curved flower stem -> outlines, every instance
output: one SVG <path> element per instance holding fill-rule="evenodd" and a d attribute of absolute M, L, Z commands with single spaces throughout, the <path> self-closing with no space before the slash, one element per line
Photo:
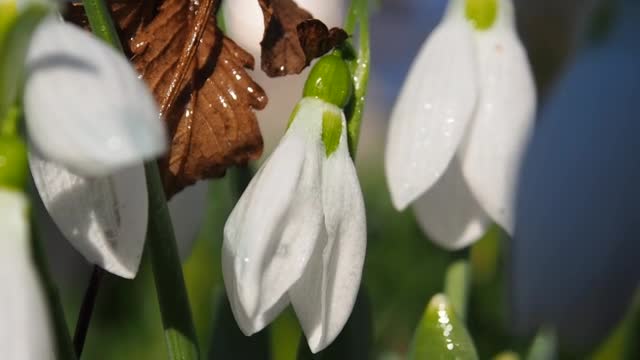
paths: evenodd
<path fill-rule="evenodd" d="M 157 163 L 152 161 L 145 163 L 145 171 L 149 196 L 149 220 L 147 232 L 146 246 L 150 256 L 165 334 L 165 338 L 170 359 L 190 360 L 199 358 L 199 351 L 187 293 L 171 220 Z M 119 39 L 104 0 L 85 0 L 84 5 L 93 33 L 115 48 L 122 49 Z"/>
<path fill-rule="evenodd" d="M 83 0 L 84 8 L 91 28 L 94 34 L 102 39 L 106 43 L 120 51 L 124 51 L 119 39 L 118 34 L 114 25 L 109 11 L 104 0 Z"/>
<path fill-rule="evenodd" d="M 199 351 L 187 293 L 172 224 L 163 187 L 160 179 L 159 170 L 156 162 L 145 163 L 145 170 L 149 195 L 149 220 L 146 243 L 152 266 L 168 350 L 171 359 L 191 360 L 199 358 Z"/>
<path fill-rule="evenodd" d="M 470 266 L 467 259 L 461 259 L 453 262 L 448 268 L 445 277 L 445 292 L 454 310 L 461 320 L 464 322 L 466 318 L 466 311 L 469 291 L 471 272 Z"/>
<path fill-rule="evenodd" d="M 350 153 L 354 159 L 358 144 L 360 131 L 368 85 L 370 68 L 370 47 L 369 24 L 369 0 L 353 0 L 351 4 L 345 25 L 345 29 L 350 35 L 354 34 L 356 21 L 359 23 L 358 36 L 359 40 L 358 49 L 358 53 L 354 60 L 348 62 L 353 76 L 354 86 L 354 90 L 353 99 L 346 109 L 348 124 L 348 140 Z"/>
<path fill-rule="evenodd" d="M 96 300 L 101 281 L 106 273 L 103 269 L 96 265 L 94 265 L 87 289 L 84 296 L 77 322 L 73 339 L 74 350 L 77 357 L 81 356 L 85 343 L 86 337 Z"/>

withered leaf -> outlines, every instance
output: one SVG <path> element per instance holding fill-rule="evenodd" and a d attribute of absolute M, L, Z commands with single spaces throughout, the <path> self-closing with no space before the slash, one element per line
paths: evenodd
<path fill-rule="evenodd" d="M 345 31 L 339 28 L 328 29 L 326 25 L 319 20 L 313 18 L 311 14 L 297 5 L 293 0 L 258 0 L 264 16 L 265 31 L 261 43 L 262 50 L 261 57 L 261 66 L 263 71 L 271 77 L 281 76 L 300 73 L 314 59 L 323 55 L 340 43 L 347 39 L 348 35 Z"/>
<path fill-rule="evenodd" d="M 152 0 L 112 0 L 109 4 L 126 50 L 130 55 L 135 67 L 152 90 L 159 104 L 171 138 L 169 154 L 160 162 L 165 192 L 169 197 L 198 180 L 222 176 L 229 166 L 244 165 L 250 160 L 256 159 L 262 154 L 263 143 L 254 110 L 262 109 L 266 106 L 267 98 L 262 88 L 245 71 L 254 67 L 254 58 L 226 36 L 217 28 L 214 14 L 219 4 L 219 0 L 169 0 L 159 1 L 156 6 Z M 130 12 L 120 10 L 128 7 Z"/>

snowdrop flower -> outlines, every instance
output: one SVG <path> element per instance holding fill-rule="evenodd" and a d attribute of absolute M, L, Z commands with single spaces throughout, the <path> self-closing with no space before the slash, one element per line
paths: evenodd
<path fill-rule="evenodd" d="M 33 259 L 31 248 L 28 216 L 29 208 L 27 198 L 23 193 L 0 186 L 0 297 L 2 301 L 0 308 L 0 316 L 4 324 L 0 328 L 0 357 L 4 359 L 39 360 L 55 360 L 55 346 L 46 298 Z"/>
<path fill-rule="evenodd" d="M 622 3 L 616 23 L 606 44 L 586 50 L 552 91 L 547 105 L 541 113 L 540 127 L 532 139 L 523 162 L 517 194 L 515 235 L 511 244 L 510 274 L 511 303 L 516 329 L 530 331 L 545 323 L 555 327 L 562 341 L 570 345 L 589 348 L 602 340 L 623 317 L 640 283 L 640 270 L 637 266 L 640 252 L 640 229 L 637 225 L 640 218 L 640 167 L 637 157 L 640 147 L 637 135 L 640 131 L 640 94 L 637 89 L 640 82 L 640 51 L 636 37 L 640 29 L 640 3 L 631 0 Z"/>
<path fill-rule="evenodd" d="M 323 58 L 315 65 L 305 86 L 304 97 L 294 109 L 289 128 L 278 146 L 254 177 L 229 217 L 224 229 L 223 270 L 225 284 L 235 318 L 244 334 L 250 335 L 262 329 L 290 303 L 298 316 L 310 347 L 314 353 L 328 346 L 340 332 L 349 317 L 358 292 L 366 247 L 366 229 L 363 199 L 354 165 L 349 155 L 345 117 L 341 109 L 346 104 L 351 92 L 351 76 L 345 63 L 338 56 L 330 55 Z"/>
<path fill-rule="evenodd" d="M 167 136 L 152 96 L 125 57 L 84 30 L 51 17 L 43 21 L 33 34 L 27 55 L 24 100 L 25 119 L 31 146 L 30 163 L 32 175 L 40 196 L 53 219 L 66 237 L 88 260 L 115 274 L 128 278 L 135 277 L 143 248 L 147 223 L 148 200 L 142 160 L 155 158 L 167 149 Z"/>
<path fill-rule="evenodd" d="M 412 66 L 392 114 L 385 155 L 386 174 L 394 206 L 401 211 L 412 203 L 420 224 L 433 241 L 446 248 L 457 249 L 468 245 L 480 237 L 492 219 L 510 233 L 512 229 L 512 188 L 522 149 L 532 128 L 535 108 L 535 89 L 526 54 L 516 34 L 514 16 L 511 0 L 451 0 L 443 19 L 424 44 Z"/>
<path fill-rule="evenodd" d="M 129 165 L 139 165 L 143 160 L 155 158 L 167 150 L 167 138 L 164 126 L 159 118 L 159 111 L 151 94 L 125 57 L 87 32 L 75 26 L 50 18 L 40 25 L 33 36 L 27 59 L 27 75 L 24 97 L 24 110 L 30 140 L 40 153 L 78 174 L 93 176 L 103 176 Z"/>

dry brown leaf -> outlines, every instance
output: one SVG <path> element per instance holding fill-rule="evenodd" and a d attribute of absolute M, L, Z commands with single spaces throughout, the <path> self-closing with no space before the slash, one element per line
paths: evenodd
<path fill-rule="evenodd" d="M 281 76 L 300 73 L 314 59 L 325 54 L 348 37 L 345 31 L 339 28 L 328 29 L 326 25 L 319 20 L 313 18 L 311 14 L 298 6 L 293 0 L 258 0 L 264 16 L 265 31 L 261 43 L 262 50 L 261 57 L 261 66 L 263 71 L 271 77 Z"/>
<path fill-rule="evenodd" d="M 254 58 L 228 38 L 217 28 L 214 14 L 219 4 L 218 0 L 164 0 L 156 8 L 150 0 L 115 0 L 110 3 L 114 19 L 120 31 L 121 38 L 136 68 L 152 90 L 167 123 L 171 139 L 169 154 L 160 162 L 165 192 L 169 197 L 198 180 L 222 176 L 229 166 L 244 165 L 250 160 L 257 159 L 262 153 L 263 143 L 254 111 L 266 107 L 267 98 L 261 87 L 251 79 L 246 70 L 254 67 Z"/>

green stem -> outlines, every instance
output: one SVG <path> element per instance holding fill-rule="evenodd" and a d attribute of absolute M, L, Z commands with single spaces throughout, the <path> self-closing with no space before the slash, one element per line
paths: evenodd
<path fill-rule="evenodd" d="M 112 20 L 110 12 L 104 0 L 83 0 L 84 8 L 91 28 L 94 34 L 99 37 L 107 43 L 118 50 L 123 51 L 122 45 L 121 45 L 117 31 Z"/>
<path fill-rule="evenodd" d="M 172 224 L 170 217 L 157 163 L 151 161 L 145 164 L 145 168 L 149 197 L 149 219 L 146 242 L 147 250 L 150 256 L 168 351 L 170 359 L 190 360 L 199 358 L 199 353 L 197 341 L 181 265 Z M 104 0 L 85 0 L 84 5 L 93 33 L 115 48 L 122 49 L 119 39 Z"/>
<path fill-rule="evenodd" d="M 467 301 L 468 301 L 471 272 L 468 260 L 464 259 L 462 260 L 458 260 L 452 263 L 447 270 L 445 281 L 445 292 L 454 310 L 461 320 L 464 322 L 466 318 Z"/>
<path fill-rule="evenodd" d="M 358 144 L 368 85 L 370 68 L 370 47 L 369 24 L 369 11 L 368 0 L 353 0 L 345 24 L 345 29 L 351 36 L 355 32 L 356 19 L 359 24 L 359 40 L 358 53 L 356 59 L 349 62 L 350 68 L 353 75 L 354 85 L 354 92 L 353 99 L 347 110 L 349 150 L 354 160 Z"/>
<path fill-rule="evenodd" d="M 149 222 L 146 243 L 152 266 L 168 350 L 171 359 L 198 359 L 199 353 L 197 341 L 180 260 L 163 187 L 160 179 L 159 170 L 156 162 L 148 162 L 145 166 L 149 196 Z"/>

